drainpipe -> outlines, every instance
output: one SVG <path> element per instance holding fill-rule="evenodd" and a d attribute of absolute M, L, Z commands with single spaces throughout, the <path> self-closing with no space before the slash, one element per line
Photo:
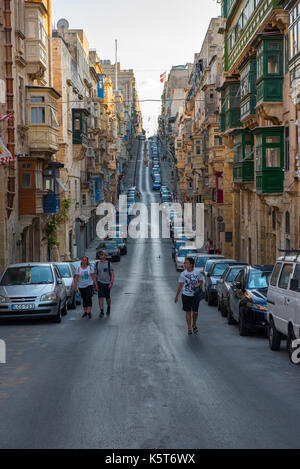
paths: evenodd
<path fill-rule="evenodd" d="M 11 10 L 11 0 L 4 0 L 5 36 L 5 60 L 6 82 L 7 114 L 8 113 L 14 112 L 14 98 L 13 81 L 14 83 L 13 72 L 12 29 L 12 24 L 11 19 L 12 15 Z M 15 194 L 15 172 L 16 170 L 14 162 L 10 162 L 9 165 L 8 184 L 7 193 L 7 216 L 9 218 L 13 210 L 13 206 Z M 15 117 L 13 114 L 12 119 L 8 120 L 7 133 L 7 147 L 14 158 L 15 154 Z"/>
<path fill-rule="evenodd" d="M 51 4 L 51 0 L 47 0 L 47 5 L 48 15 L 47 19 L 48 27 L 48 59 L 49 79 L 49 87 L 52 87 L 52 78 L 53 80 L 52 73 L 52 26 L 51 21 L 52 13 Z"/>

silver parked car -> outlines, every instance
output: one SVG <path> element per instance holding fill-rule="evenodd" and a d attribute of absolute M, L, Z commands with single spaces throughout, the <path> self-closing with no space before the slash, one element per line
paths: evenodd
<path fill-rule="evenodd" d="M 26 263 L 7 266 L 0 279 L 0 319 L 34 319 L 51 318 L 56 322 L 61 322 L 62 315 L 67 315 L 67 292 L 61 276 L 57 267 L 51 263 Z"/>
<path fill-rule="evenodd" d="M 68 262 L 57 262 L 55 263 L 54 263 L 59 271 L 60 274 L 65 285 L 67 293 L 67 300 L 68 306 L 71 310 L 76 308 L 76 301 L 75 284 L 74 280 L 75 270 L 72 264 Z"/>

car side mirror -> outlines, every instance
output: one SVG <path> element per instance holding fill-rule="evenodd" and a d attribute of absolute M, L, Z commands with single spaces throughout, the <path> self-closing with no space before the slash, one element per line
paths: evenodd
<path fill-rule="evenodd" d="M 63 283 L 62 280 L 63 279 L 57 279 L 57 284 L 61 285 Z"/>
<path fill-rule="evenodd" d="M 300 287 L 299 286 L 299 279 L 293 279 L 291 280 L 291 284 L 290 288 L 291 290 L 296 292 L 299 291 Z"/>
<path fill-rule="evenodd" d="M 236 282 L 235 285 L 236 288 L 238 289 L 242 289 L 242 283 L 240 282 Z"/>

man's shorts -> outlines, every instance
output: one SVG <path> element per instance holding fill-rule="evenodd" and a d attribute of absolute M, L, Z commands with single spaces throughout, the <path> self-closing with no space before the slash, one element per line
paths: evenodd
<path fill-rule="evenodd" d="M 104 298 L 108 300 L 110 299 L 110 295 L 111 289 L 109 288 L 109 284 L 103 284 L 99 282 L 98 283 L 98 297 L 100 298 Z"/>
<path fill-rule="evenodd" d="M 182 295 L 182 299 L 183 309 L 185 312 L 198 312 L 199 306 L 201 300 L 199 296 L 190 296 Z"/>

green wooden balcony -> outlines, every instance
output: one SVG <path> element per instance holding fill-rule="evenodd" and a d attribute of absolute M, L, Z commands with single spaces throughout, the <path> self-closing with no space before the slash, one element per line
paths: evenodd
<path fill-rule="evenodd" d="M 244 51 L 256 34 L 261 26 L 265 21 L 274 8 L 282 8 L 278 5 L 280 0 L 261 0 L 247 23 L 244 27 L 237 41 L 232 48 L 230 52 L 226 53 L 227 47 L 227 36 L 231 31 L 230 27 L 226 34 L 225 41 L 224 70 L 229 71 L 233 66 L 238 59 L 244 52 Z M 235 21 L 231 21 L 231 25 L 235 25 Z"/>
<path fill-rule="evenodd" d="M 246 160 L 248 161 L 234 163 L 234 183 L 253 183 L 254 181 L 254 160 Z"/>

